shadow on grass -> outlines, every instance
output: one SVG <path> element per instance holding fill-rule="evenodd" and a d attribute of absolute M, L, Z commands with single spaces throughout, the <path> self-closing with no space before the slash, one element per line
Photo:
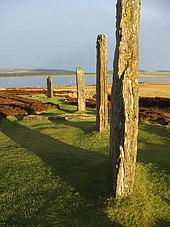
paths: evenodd
<path fill-rule="evenodd" d="M 151 227 L 166 227 L 170 226 L 170 222 L 163 219 L 161 219 L 157 220 L 157 222 Z"/>
<path fill-rule="evenodd" d="M 63 99 L 58 99 L 59 103 L 62 107 L 61 108 L 62 111 L 66 113 L 73 113 L 77 112 L 77 104 L 73 105 L 74 104 L 69 104 L 68 102 Z M 96 108 L 87 107 L 86 105 L 86 111 L 84 112 L 96 115 Z M 74 110 L 70 110 L 70 106 L 71 108 Z"/>
<path fill-rule="evenodd" d="M 169 128 L 161 126 L 142 124 L 139 126 L 140 130 L 147 132 L 149 132 L 151 136 L 153 135 L 154 137 L 157 136 L 161 138 L 161 143 L 157 143 L 156 139 L 152 140 L 150 140 L 150 137 L 142 138 L 141 140 L 140 137 L 138 142 L 140 142 L 144 144 L 144 147 L 138 149 L 138 158 L 139 162 L 150 163 L 157 165 L 161 171 L 165 171 L 169 173 L 170 171 L 170 164 L 169 166 L 170 158 L 169 152 L 170 142 L 169 135 L 170 131 Z"/>
<path fill-rule="evenodd" d="M 148 131 L 150 133 L 158 136 L 161 137 L 163 136 L 165 140 L 165 142 L 169 142 L 168 141 L 170 142 L 170 132 L 169 127 L 161 126 L 153 125 L 142 123 L 139 126 L 139 127 L 141 130 Z"/>
<path fill-rule="evenodd" d="M 79 120 L 79 122 L 75 121 L 74 123 L 74 121 L 64 120 L 54 120 L 50 119 L 50 121 L 58 125 L 61 124 L 67 125 L 70 126 L 77 128 L 78 128 L 84 131 L 84 133 L 88 134 L 94 132 L 92 131 L 96 131 L 96 122 L 92 121 L 85 122 L 85 121 L 80 122 Z M 90 128 L 89 126 L 90 123 Z"/>
<path fill-rule="evenodd" d="M 5 134 L 11 139 L 21 146 L 32 152 L 41 158 L 47 166 L 49 166 L 55 174 L 59 175 L 62 179 L 71 185 L 85 197 L 90 196 L 91 197 L 107 196 L 112 194 L 112 173 L 111 164 L 108 156 L 103 154 L 93 152 L 64 143 L 47 135 L 41 133 L 19 124 L 16 122 L 6 119 L 7 123 L 7 127 L 1 127 L 1 131 Z M 91 183 L 94 183 L 92 187 L 90 187 Z M 70 123 L 67 124 L 70 125 Z"/>
<path fill-rule="evenodd" d="M 87 199 L 91 205 L 92 212 L 96 212 L 94 210 L 100 210 L 100 212 L 98 211 L 96 217 L 93 216 L 93 219 L 96 219 L 96 223 L 98 223 L 97 219 L 103 217 L 104 223 L 109 224 L 106 226 L 121 226 L 115 222 L 114 224 L 109 221 L 106 215 L 103 211 L 104 205 L 101 201 L 106 198 L 110 197 L 112 194 L 112 170 L 110 161 L 107 155 L 106 155 L 76 147 L 62 142 L 49 136 L 33 130 L 20 124 L 16 121 L 11 121 L 7 118 L 1 126 L 1 131 L 12 140 L 16 142 L 17 144 L 38 156 L 44 162 L 47 167 L 50 167 L 54 175 L 58 176 L 65 182 L 73 187 L 77 191 L 80 193 L 81 197 Z M 98 208 L 100 205 L 100 209 Z"/>
<path fill-rule="evenodd" d="M 74 113 L 78 111 L 75 109 L 68 109 L 67 107 L 63 106 L 59 108 L 61 109 L 60 110 L 64 112 L 65 113 Z"/>
<path fill-rule="evenodd" d="M 64 124 L 69 126 L 73 126 L 74 127 L 79 128 L 85 132 L 87 134 L 97 130 L 96 125 L 96 119 L 95 121 L 96 113 L 96 108 L 86 108 L 86 112 L 85 110 L 84 113 L 89 114 L 94 115 L 94 117 L 93 121 L 89 122 L 91 121 L 86 122 L 80 121 L 82 122 L 75 121 L 77 122 L 65 120 L 59 121 L 61 120 L 54 120 L 50 119 L 50 121 L 56 124 L 56 123 L 59 124 Z M 76 110 L 69 110 L 68 107 L 61 107 L 61 109 L 59 109 L 66 113 L 70 113 L 81 114 L 81 112 L 79 112 Z M 108 118 L 109 122 L 110 122 L 110 117 Z M 90 126 L 89 128 L 89 124 L 90 122 Z M 69 103 L 68 105 L 70 106 Z"/>

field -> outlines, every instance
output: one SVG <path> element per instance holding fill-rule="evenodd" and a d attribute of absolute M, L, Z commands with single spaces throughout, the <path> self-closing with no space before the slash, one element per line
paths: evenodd
<path fill-rule="evenodd" d="M 88 227 L 123 226 L 144 226 L 148 227 L 155 226 L 170 226 L 170 210 L 169 206 L 170 202 L 170 189 L 169 185 L 170 179 L 170 157 L 169 153 L 170 141 L 169 137 L 170 133 L 170 128 L 166 126 L 153 125 L 140 122 L 139 127 L 138 150 L 137 168 L 135 182 L 134 193 L 126 199 L 119 200 L 115 200 L 112 195 L 112 169 L 108 154 L 109 148 L 109 131 L 102 135 L 95 131 L 95 109 L 88 108 L 87 113 L 92 115 L 90 119 L 80 120 L 73 119 L 65 120 L 43 119 L 24 119 L 19 115 L 2 119 L 0 126 L 0 152 L 1 160 L 0 165 L 1 171 L 0 186 L 1 190 L 0 203 L 0 226 L 30 226 L 39 227 L 44 226 L 79 227 L 90 226 Z M 66 103 L 62 97 L 55 97 L 51 99 L 47 99 L 44 94 L 24 94 L 24 103 L 31 98 L 45 103 L 50 101 L 55 104 L 59 104 L 60 109 L 47 109 L 41 116 L 48 116 L 59 115 L 68 113 L 77 115 L 76 106 Z"/>
<path fill-rule="evenodd" d="M 139 92 L 141 97 L 163 97 L 170 98 L 170 82 L 156 82 L 154 83 L 146 83 L 140 84 L 139 88 Z"/>
<path fill-rule="evenodd" d="M 147 83 L 143 83 L 139 84 L 139 93 L 140 97 L 159 97 L 170 98 L 170 82 L 145 82 Z M 72 91 L 76 91 L 76 87 L 74 86 L 58 86 L 53 88 L 57 91 L 68 90 Z M 87 85 L 86 87 L 86 91 L 89 92 L 95 92 L 95 86 L 93 85 Z M 111 86 L 109 83 L 108 88 L 108 93 L 111 93 Z M 39 88 L 42 89 L 44 89 L 44 87 Z"/>

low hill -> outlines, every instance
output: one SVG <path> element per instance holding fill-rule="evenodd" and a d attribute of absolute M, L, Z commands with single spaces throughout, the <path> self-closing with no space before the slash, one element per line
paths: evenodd
<path fill-rule="evenodd" d="M 65 70 L 59 69 L 55 70 L 57 69 L 0 69 L 0 76 L 28 76 L 45 75 L 74 75 L 75 73 L 75 71 Z"/>

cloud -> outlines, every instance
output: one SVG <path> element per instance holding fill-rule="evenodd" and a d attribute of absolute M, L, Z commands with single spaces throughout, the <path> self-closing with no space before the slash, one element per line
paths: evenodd
<path fill-rule="evenodd" d="M 170 29 L 169 31 L 170 25 L 170 16 L 169 12 L 170 8 L 170 1 L 166 0 L 142 0 L 141 20 L 140 43 L 140 67 L 144 69 L 152 70 L 162 68 L 170 68 L 170 64 L 168 58 L 169 53 L 170 49 L 169 41 Z"/>
<path fill-rule="evenodd" d="M 112 68 L 113 57 L 115 44 L 115 29 L 116 19 L 115 15 L 116 7 L 115 8 L 116 1 L 110 0 L 56 0 L 17 0 L 13 1 L 9 0 L 0 0 L 0 25 L 1 29 L 0 56 L 1 67 L 13 68 L 15 67 L 38 68 L 57 68 L 74 69 L 76 64 L 84 66 L 86 71 L 95 71 L 96 52 L 95 48 L 97 35 L 101 33 L 107 34 L 108 38 L 109 62 L 109 68 Z M 143 0 L 142 5 L 140 43 L 140 68 L 154 69 L 159 67 L 163 68 L 165 66 L 170 68 L 169 61 L 169 54 L 170 50 L 169 46 L 170 28 L 170 0 Z"/>

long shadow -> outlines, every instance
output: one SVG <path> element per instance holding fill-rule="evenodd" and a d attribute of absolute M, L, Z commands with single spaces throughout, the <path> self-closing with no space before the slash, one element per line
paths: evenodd
<path fill-rule="evenodd" d="M 78 128 L 84 131 L 84 133 L 88 134 L 96 130 L 96 123 L 94 121 L 88 122 L 84 121 L 80 122 L 76 122 L 67 120 L 56 120 L 50 119 L 50 121 L 54 123 L 60 125 L 58 124 L 62 124 Z M 90 122 L 90 126 L 89 128 L 89 124 Z"/>
<path fill-rule="evenodd" d="M 159 126 L 155 125 L 144 124 L 140 124 L 139 128 L 142 130 L 147 131 L 148 131 L 153 134 L 159 136 L 164 136 L 164 137 L 167 143 L 169 141 L 170 143 L 170 131 L 168 127 Z M 161 132 L 163 134 L 160 134 L 160 130 Z"/>
<path fill-rule="evenodd" d="M 170 130 L 168 128 L 164 127 L 163 127 L 152 125 L 143 124 L 139 126 L 141 130 L 149 132 L 151 134 L 161 137 L 162 141 L 161 144 L 152 142 L 147 139 L 142 138 L 142 139 L 143 140 L 139 139 L 139 142 L 142 142 L 145 146 L 140 149 L 139 147 L 138 151 L 138 160 L 139 162 L 150 163 L 154 164 L 162 171 L 170 172 L 170 163 L 169 165 L 170 158 L 169 151 L 170 143 L 169 134 Z"/>
<path fill-rule="evenodd" d="M 58 100 L 60 106 L 60 110 L 61 110 L 66 113 L 75 113 L 77 111 L 76 106 L 72 105 L 72 108 L 74 109 L 70 109 L 70 104 L 65 101 L 64 98 L 62 99 L 63 98 L 59 99 Z"/>
<path fill-rule="evenodd" d="M 157 220 L 157 222 L 153 225 L 151 226 L 154 227 L 166 227 L 170 226 L 170 221 L 164 220 L 165 219 L 161 219 Z"/>
<path fill-rule="evenodd" d="M 63 107 L 59 107 L 61 108 L 59 109 L 65 113 L 74 113 L 78 110 L 71 110 Z"/>
<path fill-rule="evenodd" d="M 63 181 L 72 186 L 75 190 L 79 192 L 82 197 L 85 198 L 90 205 L 87 211 L 85 207 L 85 213 L 81 215 L 88 215 L 89 212 L 96 213 L 96 215 L 92 217 L 94 223 L 98 224 L 98 226 L 103 226 L 103 222 L 107 226 L 121 226 L 120 224 L 115 222 L 111 222 L 103 211 L 104 209 L 103 199 L 105 199 L 109 197 L 113 194 L 112 189 L 112 173 L 111 164 L 109 159 L 106 155 L 76 147 L 62 142 L 47 135 L 41 133 L 19 124 L 19 121 L 11 121 L 8 119 L 4 119 L 5 123 L 1 124 L 1 131 L 12 140 L 24 148 L 38 156 L 44 162 L 46 166 L 51 168 L 53 174 L 59 176 Z M 75 217 L 80 223 L 84 222 L 80 217 L 76 215 Z M 21 220 L 22 223 L 25 223 L 25 220 Z M 48 195 L 53 199 L 53 195 Z M 102 224 L 98 221 L 102 220 Z M 86 226 L 86 220 L 84 226 Z M 54 194 L 55 197 L 55 191 Z"/>
<path fill-rule="evenodd" d="M 11 139 L 24 148 L 35 154 L 44 161 L 45 165 L 51 168 L 54 174 L 60 176 L 61 179 L 75 188 L 83 197 L 88 198 L 94 198 L 112 196 L 112 173 L 111 164 L 108 156 L 100 153 L 94 152 L 77 147 L 64 143 L 59 140 L 26 127 L 17 123 L 17 121 L 11 121 L 5 118 L 6 124 L 1 125 L 1 131 Z"/>

